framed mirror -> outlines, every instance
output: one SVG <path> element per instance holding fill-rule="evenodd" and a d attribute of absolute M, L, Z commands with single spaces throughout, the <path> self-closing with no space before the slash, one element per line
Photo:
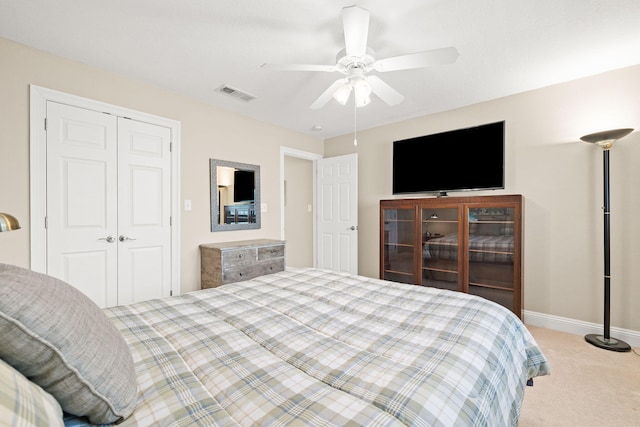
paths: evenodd
<path fill-rule="evenodd" d="M 260 166 L 215 159 L 210 159 L 210 174 L 211 232 L 233 230 L 256 229 L 261 228 L 260 207 Z"/>

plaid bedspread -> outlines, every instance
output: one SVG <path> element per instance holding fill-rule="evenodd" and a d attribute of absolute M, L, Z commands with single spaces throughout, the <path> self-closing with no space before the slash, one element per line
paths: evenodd
<path fill-rule="evenodd" d="M 514 243 L 512 235 L 485 235 L 469 234 L 469 260 L 473 262 L 512 263 L 513 261 Z M 428 259 L 433 259 L 456 260 L 458 257 L 458 238 L 457 234 L 450 234 L 439 238 L 432 239 L 424 243 L 423 248 L 423 258 Z"/>
<path fill-rule="evenodd" d="M 283 272 L 174 297 L 106 309 L 130 345 L 137 371 L 139 400 L 135 413 L 120 425 L 209 426 L 261 425 L 336 426 L 516 426 L 527 378 L 548 374 L 547 361 L 522 323 L 510 311 L 483 299 L 462 294 L 313 269 L 289 269 Z M 67 420 L 69 425 L 78 425 L 78 420 Z"/>

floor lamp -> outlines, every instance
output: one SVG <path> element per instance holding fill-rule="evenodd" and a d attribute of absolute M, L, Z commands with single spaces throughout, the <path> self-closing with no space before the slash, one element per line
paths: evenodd
<path fill-rule="evenodd" d="M 603 149 L 604 200 L 604 204 L 603 208 L 604 214 L 604 331 L 603 335 L 595 334 L 589 334 L 585 336 L 585 340 L 591 344 L 597 347 L 613 351 L 622 352 L 631 351 L 630 345 L 620 340 L 610 337 L 610 221 L 609 164 L 609 152 L 615 141 L 626 136 L 634 130 L 626 128 L 606 131 L 591 134 L 580 137 L 583 142 L 594 143 Z"/>

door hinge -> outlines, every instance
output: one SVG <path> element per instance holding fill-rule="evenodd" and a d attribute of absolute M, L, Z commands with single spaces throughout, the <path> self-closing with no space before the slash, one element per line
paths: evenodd
<path fill-rule="evenodd" d="M 173 296 L 173 292 L 174 291 L 170 290 L 170 295 L 168 296 Z"/>
<path fill-rule="evenodd" d="M 46 215 L 44 218 L 44 225 L 45 229 L 48 229 L 48 218 Z"/>
<path fill-rule="evenodd" d="M 169 221 L 169 225 L 172 226 L 172 216 L 170 216 Z"/>
<path fill-rule="evenodd" d="M 172 142 L 170 142 L 169 145 L 169 151 L 172 152 Z"/>
<path fill-rule="evenodd" d="M 47 119 L 45 116 L 44 121 L 44 130 L 47 131 Z"/>

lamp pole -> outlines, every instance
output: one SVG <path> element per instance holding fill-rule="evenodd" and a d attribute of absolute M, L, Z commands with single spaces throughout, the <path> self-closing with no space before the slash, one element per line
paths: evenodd
<path fill-rule="evenodd" d="M 610 270 L 610 197 L 610 180 L 609 176 L 610 154 L 610 149 L 603 149 L 603 170 L 604 180 L 603 184 L 604 190 L 604 205 L 603 209 L 604 217 L 604 341 L 607 342 L 611 341 L 610 334 L 610 287 L 611 283 Z"/>
<path fill-rule="evenodd" d="M 581 140 L 591 143 L 595 143 L 603 149 L 603 179 L 604 201 L 603 211 L 604 217 L 604 331 L 603 335 L 595 334 L 589 334 L 585 336 L 585 340 L 591 344 L 597 347 L 613 351 L 622 352 L 631 351 L 630 345 L 623 341 L 616 339 L 610 337 L 610 303 L 611 287 L 610 264 L 610 182 L 609 174 L 610 170 L 610 151 L 615 141 L 631 133 L 633 129 L 626 129 L 618 129 L 590 134 L 582 137 Z"/>

